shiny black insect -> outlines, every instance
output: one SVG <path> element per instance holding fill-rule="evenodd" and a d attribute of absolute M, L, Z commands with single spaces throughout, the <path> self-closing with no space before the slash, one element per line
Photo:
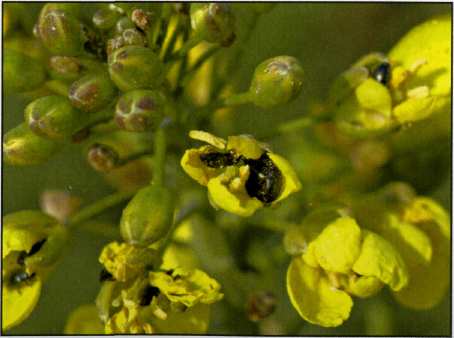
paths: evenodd
<path fill-rule="evenodd" d="M 266 152 L 261 155 L 261 156 L 258 160 L 248 159 L 246 163 L 250 166 L 250 173 L 245 185 L 248 195 L 257 199 L 266 204 L 272 203 L 274 201 L 278 198 L 281 192 L 283 183 L 283 177 L 281 172 L 277 166 L 271 160 Z"/>
<path fill-rule="evenodd" d="M 386 86 L 389 82 L 391 77 L 391 67 L 389 63 L 385 61 L 380 64 L 376 67 L 372 73 L 372 77 L 377 81 L 382 84 Z"/>
<path fill-rule="evenodd" d="M 11 276 L 10 281 L 12 284 L 16 285 L 20 284 L 29 280 L 35 276 L 35 273 L 32 273 L 30 276 L 27 272 L 23 271 L 19 271 Z"/>
<path fill-rule="evenodd" d="M 228 152 L 224 153 L 220 152 L 208 152 L 210 153 L 201 154 L 200 157 L 201 161 L 205 163 L 208 167 L 215 168 L 223 168 L 227 166 L 235 165 L 238 161 L 233 152 Z"/>
<path fill-rule="evenodd" d="M 152 286 L 147 286 L 144 291 L 141 298 L 140 303 L 141 306 L 146 306 L 150 304 L 153 298 L 153 297 L 158 296 L 160 292 L 159 288 Z"/>
<path fill-rule="evenodd" d="M 46 239 L 42 239 L 44 240 L 39 241 L 34 244 L 33 245 L 28 253 L 25 251 L 21 251 L 17 259 L 17 263 L 20 265 L 24 265 L 25 263 L 25 258 L 26 258 L 35 254 L 39 251 L 46 241 Z"/>
<path fill-rule="evenodd" d="M 115 281 L 115 279 L 111 273 L 109 272 L 104 268 L 103 268 L 100 273 L 100 277 L 99 278 L 100 282 L 109 281 Z"/>
<path fill-rule="evenodd" d="M 267 152 L 264 152 L 259 159 L 246 159 L 243 155 L 237 156 L 231 151 L 226 153 L 218 152 L 212 152 L 199 155 L 201 160 L 208 166 L 214 168 L 222 168 L 233 165 L 249 165 L 250 169 L 250 174 L 245 185 L 247 193 L 250 197 L 254 197 L 267 205 L 277 199 L 282 189 L 282 184 L 283 178 L 281 172 L 268 156 Z"/>

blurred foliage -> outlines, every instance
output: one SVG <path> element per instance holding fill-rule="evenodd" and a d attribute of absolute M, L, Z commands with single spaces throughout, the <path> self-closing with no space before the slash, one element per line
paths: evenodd
<path fill-rule="evenodd" d="M 373 51 L 387 52 L 410 28 L 434 15 L 449 12 L 452 5 L 433 3 L 348 3 L 287 3 L 277 5 L 259 19 L 241 54 L 234 73 L 238 75 L 236 82 L 238 91 L 246 91 L 255 66 L 263 60 L 276 55 L 291 55 L 301 60 L 304 71 L 303 93 L 298 99 L 284 107 L 273 108 L 265 112 L 251 105 L 243 106 L 230 112 L 229 123 L 223 123 L 221 118 L 215 123 L 213 132 L 223 137 L 233 134 L 260 132 L 267 136 L 278 123 L 304 114 L 316 103 L 327 98 L 327 90 L 335 77 L 361 56 Z M 324 328 L 307 323 L 301 319 L 290 304 L 285 287 L 286 270 L 290 259 L 283 250 L 280 235 L 253 225 L 262 218 L 278 221 L 281 213 L 291 213 L 292 199 L 302 197 L 296 194 L 285 203 L 289 207 L 265 212 L 250 221 L 248 228 L 235 228 L 235 217 L 220 211 L 217 216 L 209 215 L 212 220 L 216 219 L 221 226 L 216 228 L 197 222 L 193 246 L 202 267 L 219 281 L 226 296 L 240 283 L 248 284 L 233 273 L 225 275 L 212 269 L 213 264 L 202 261 L 211 255 L 207 242 L 237 253 L 238 265 L 253 266 L 262 272 L 261 285 L 254 285 L 255 289 L 272 289 L 278 300 L 275 312 L 258 324 L 250 322 L 238 307 L 228 302 L 219 302 L 212 306 L 209 333 L 255 335 L 260 334 L 317 335 L 447 335 L 450 331 L 450 294 L 434 309 L 419 312 L 399 306 L 389 291 L 385 290 L 377 297 L 355 301 L 349 321 L 337 328 Z M 40 300 L 35 310 L 25 322 L 9 331 L 8 334 L 62 334 L 69 314 L 79 306 L 93 302 L 100 287 L 98 278 L 101 267 L 97 262 L 101 249 L 113 239 L 80 229 L 71 238 L 68 252 L 44 286 Z M 39 209 L 39 196 L 45 189 L 65 190 L 81 198 L 83 202 L 88 204 L 110 193 L 112 189 L 87 164 L 76 146 L 70 145 L 47 162 L 37 167 L 3 167 L 2 214 L 25 209 Z M 318 168 L 308 170 L 305 166 L 305 156 L 321 156 L 320 168 L 334 176 L 352 166 L 350 158 L 341 156 L 323 145 L 317 145 L 318 149 L 306 144 L 301 145 L 301 140 L 310 140 L 314 132 L 307 128 L 304 133 L 270 141 L 271 145 L 291 161 L 303 179 L 303 189 L 316 190 Z M 430 196 L 441 203 L 449 211 L 451 207 L 450 191 L 451 185 L 448 148 L 436 149 L 441 155 L 439 159 L 446 170 L 439 170 L 441 165 L 430 165 L 424 168 L 424 178 L 411 171 L 413 160 L 406 163 L 404 159 L 393 167 L 385 167 L 384 174 L 395 179 L 411 182 L 418 193 Z M 4 98 L 2 105 L 3 133 L 22 122 L 24 109 L 28 101 L 18 96 L 10 95 Z M 250 5 L 235 4 L 239 39 L 251 23 Z M 100 220 L 107 222 L 118 218 L 124 205 L 120 205 Z M 228 234 L 226 242 L 216 242 L 221 228 Z M 308 211 L 317 206 L 317 200 L 312 201 L 306 194 Z M 42 4 L 27 5 L 33 7 L 35 18 Z M 244 238 L 253 238 L 248 247 L 243 247 Z M 119 239 L 119 233 L 112 233 L 113 237 Z M 270 257 L 262 257 L 270 251 Z"/>

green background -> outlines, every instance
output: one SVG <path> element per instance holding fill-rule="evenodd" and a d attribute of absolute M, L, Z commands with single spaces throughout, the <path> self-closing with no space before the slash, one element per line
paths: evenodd
<path fill-rule="evenodd" d="M 413 26 L 434 15 L 451 11 L 451 4 L 425 4 L 357 3 L 353 4 L 331 3 L 288 3 L 278 5 L 270 12 L 263 15 L 248 42 L 248 46 L 241 58 L 238 71 L 241 75 L 240 89 L 246 89 L 255 66 L 263 60 L 276 55 L 292 55 L 300 60 L 306 73 L 303 94 L 294 102 L 284 107 L 264 112 L 249 105 L 235 112 L 235 133 L 272 129 L 276 122 L 304 113 L 308 103 L 325 98 L 332 79 L 361 56 L 372 51 L 387 52 L 398 39 Z M 63 260 L 45 285 L 38 305 L 32 314 L 24 323 L 8 332 L 12 334 L 58 334 L 62 332 L 67 316 L 76 307 L 93 301 L 99 289 L 98 275 L 101 267 L 97 261 L 101 248 L 108 242 L 107 238 L 79 231 L 74 236 Z M 84 161 L 79 147 L 69 145 L 65 150 L 54 157 L 48 163 L 34 167 L 3 167 L 3 189 L 2 194 L 3 214 L 24 209 L 39 209 L 39 193 L 48 188 L 65 189 L 83 198 L 84 203 L 90 203 L 112 191 Z M 301 319 L 296 331 L 289 334 L 358 335 L 364 334 L 425 335 L 447 335 L 450 331 L 450 309 L 449 294 L 444 302 L 431 311 L 419 312 L 406 309 L 397 305 L 386 290 L 381 296 L 366 300 L 356 300 L 351 317 L 343 326 L 333 329 L 322 328 L 308 324 Z M 256 327 L 230 313 L 228 321 L 223 315 L 225 311 L 219 304 L 213 307 L 214 317 L 210 333 L 243 334 L 257 334 Z M 8 95 L 3 102 L 3 132 L 22 122 L 25 102 L 18 97 Z M 444 184 L 434 192 L 434 196 L 450 210 L 450 181 L 448 177 Z M 248 15 L 240 10 L 237 22 L 240 36 Z M 295 316 L 287 297 L 283 295 L 284 304 L 278 305 Z M 280 273 L 283 291 L 285 287 L 285 267 Z M 116 213 L 121 211 L 122 206 L 118 206 Z"/>

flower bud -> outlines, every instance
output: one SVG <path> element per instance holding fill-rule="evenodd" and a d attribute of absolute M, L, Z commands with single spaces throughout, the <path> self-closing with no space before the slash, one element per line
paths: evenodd
<path fill-rule="evenodd" d="M 59 140 L 68 138 L 80 128 L 84 114 L 72 107 L 68 99 L 62 96 L 52 95 L 40 98 L 30 103 L 25 110 L 25 120 L 31 131 L 40 136 L 51 139 Z"/>
<path fill-rule="evenodd" d="M 125 17 L 121 17 L 116 23 L 115 27 L 115 31 L 117 34 L 121 34 L 124 30 L 136 28 L 134 24 L 128 17 L 124 16 Z"/>
<path fill-rule="evenodd" d="M 44 162 L 59 149 L 59 144 L 54 141 L 43 138 L 38 136 L 29 129 L 25 123 L 23 123 L 12 129 L 5 134 L 3 142 L 3 153 L 5 162 L 11 165 L 32 165 Z"/>
<path fill-rule="evenodd" d="M 111 78 L 118 88 L 124 91 L 129 91 L 134 89 L 149 88 L 155 88 L 161 85 L 165 75 L 164 66 L 158 55 L 148 48 L 137 46 L 127 46 L 114 51 L 109 60 L 109 71 Z"/>
<path fill-rule="evenodd" d="M 116 23 L 120 15 L 117 11 L 112 10 L 109 8 L 102 8 L 98 10 L 97 10 L 93 16 L 92 21 L 95 27 L 96 27 L 101 30 L 108 30 L 115 26 Z"/>
<path fill-rule="evenodd" d="M 191 5 L 191 27 L 197 37 L 208 42 L 214 43 L 218 43 L 225 47 L 231 46 L 235 38 L 235 19 L 232 11 L 229 5 L 225 3 L 200 3 Z"/>
<path fill-rule="evenodd" d="M 125 46 L 132 46 L 132 45 L 145 47 L 146 43 L 145 36 L 141 32 L 134 28 L 129 28 L 122 31 L 121 35 L 107 41 L 107 53 L 109 56 L 116 50 Z"/>
<path fill-rule="evenodd" d="M 115 113 L 115 121 L 120 128 L 128 131 L 139 132 L 156 129 L 162 121 L 165 114 L 166 99 L 162 93 L 158 91 L 146 90 L 133 90 L 123 95 L 118 101 Z"/>
<path fill-rule="evenodd" d="M 4 49 L 3 70 L 3 82 L 6 88 L 12 91 L 23 92 L 34 89 L 44 82 L 46 76 L 44 67 L 37 61 L 22 53 L 8 49 Z"/>
<path fill-rule="evenodd" d="M 84 76 L 73 83 L 70 87 L 68 96 L 71 104 L 77 108 L 87 112 L 94 112 L 99 110 L 109 104 L 114 99 L 116 92 L 116 88 L 106 73 L 92 73 Z"/>
<path fill-rule="evenodd" d="M 87 156 L 87 160 L 92 167 L 97 171 L 102 172 L 108 172 L 117 166 L 119 159 L 118 153 L 115 152 L 115 150 L 108 146 L 102 144 L 94 143 L 89 149 Z"/>
<path fill-rule="evenodd" d="M 142 154 L 148 150 L 152 141 L 152 136 L 148 133 L 138 133 L 122 131 L 118 131 L 111 133 L 98 135 L 91 139 L 87 146 L 87 162 L 96 170 L 102 172 L 108 172 L 123 162 Z"/>
<path fill-rule="evenodd" d="M 47 51 L 39 40 L 26 36 L 21 34 L 14 37 L 8 39 L 4 41 L 4 46 L 5 50 L 13 50 L 19 53 L 21 53 L 31 58 L 36 61 L 43 63 L 48 59 L 48 53 Z"/>
<path fill-rule="evenodd" d="M 300 93 L 302 88 L 303 70 L 296 58 L 289 56 L 277 56 L 279 57 L 270 58 L 259 64 L 255 70 L 249 91 L 251 97 L 251 101 L 257 106 L 264 108 L 269 108 L 274 106 L 288 103 L 297 97 Z"/>
<path fill-rule="evenodd" d="M 86 40 L 81 24 L 73 14 L 72 11 L 68 11 L 67 8 L 62 9 L 54 4 L 46 4 L 41 11 L 38 21 L 38 29 L 39 35 L 45 46 L 51 53 L 59 55 L 66 55 L 73 56 L 82 54 L 84 50 L 84 44 Z"/>
<path fill-rule="evenodd" d="M 166 234 L 172 223 L 174 208 L 174 200 L 170 191 L 159 185 L 153 184 L 139 190 L 123 211 L 120 223 L 120 231 L 123 239 L 129 243 L 138 245 L 147 246 L 158 241 Z"/>
<path fill-rule="evenodd" d="M 92 59 L 78 57 L 62 56 L 52 56 L 49 60 L 49 68 L 51 76 L 56 79 L 61 80 L 65 80 L 74 81 L 80 78 L 83 73 L 87 71 L 95 71 L 99 70 L 99 67 L 102 67 L 101 63 Z"/>

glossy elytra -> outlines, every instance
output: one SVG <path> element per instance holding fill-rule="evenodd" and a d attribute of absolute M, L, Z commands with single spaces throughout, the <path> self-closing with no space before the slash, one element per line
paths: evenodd
<path fill-rule="evenodd" d="M 390 62 L 384 61 L 376 67 L 372 73 L 372 77 L 377 81 L 382 84 L 386 86 L 389 82 L 391 77 L 391 67 L 389 63 Z"/>
<path fill-rule="evenodd" d="M 266 204 L 270 204 L 278 198 L 282 189 L 282 173 L 269 157 L 266 151 L 257 159 L 246 159 L 243 155 L 237 156 L 231 151 L 226 153 L 220 152 L 211 152 L 200 155 L 200 159 L 208 166 L 214 168 L 223 168 L 227 166 L 236 165 L 240 166 L 245 164 L 249 165 L 250 173 L 245 185 L 246 191 L 250 197 L 254 197 Z"/>

